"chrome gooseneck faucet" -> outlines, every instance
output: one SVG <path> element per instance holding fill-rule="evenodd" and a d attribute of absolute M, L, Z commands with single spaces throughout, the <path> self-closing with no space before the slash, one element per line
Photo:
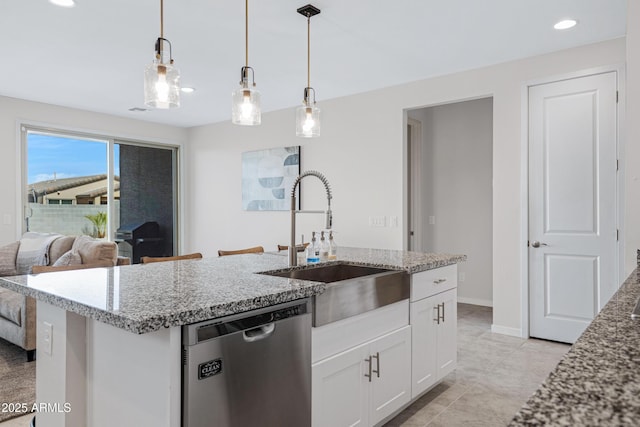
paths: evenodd
<path fill-rule="evenodd" d="M 303 173 L 297 177 L 292 187 L 291 194 L 291 237 L 288 254 L 289 254 L 289 266 L 297 266 L 297 250 L 295 242 L 296 226 L 296 213 L 318 213 L 326 215 L 326 229 L 331 229 L 332 225 L 332 220 L 331 201 L 332 197 L 330 185 L 326 177 L 322 174 L 316 171 L 311 170 Z M 296 197 L 295 192 L 301 180 L 308 176 L 314 176 L 320 180 L 324 184 L 327 196 L 327 211 L 317 210 L 296 210 Z"/>

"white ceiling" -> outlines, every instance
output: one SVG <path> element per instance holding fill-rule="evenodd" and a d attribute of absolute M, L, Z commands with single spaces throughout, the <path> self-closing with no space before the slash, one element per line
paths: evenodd
<path fill-rule="evenodd" d="M 0 95 L 25 99 L 185 127 L 223 121 L 230 119 L 230 95 L 237 85 L 244 60 L 244 0 L 165 0 L 165 36 L 173 44 L 173 56 L 180 71 L 182 85 L 196 87 L 196 93 L 183 95 L 180 109 L 130 112 L 131 107 L 143 107 L 143 69 L 153 59 L 155 39 L 159 36 L 159 0 L 78 0 L 74 9 L 57 7 L 44 0 L 0 0 L 0 32 L 2 63 L 0 74 Z M 624 36 L 626 32 L 626 0 L 315 0 L 311 3 L 323 11 L 311 19 L 311 85 L 316 89 L 319 106 L 323 100 Z M 299 105 L 306 85 L 306 19 L 295 11 L 308 0 L 250 0 L 249 5 L 249 65 L 254 67 L 257 87 L 261 91 L 263 112 Z M 579 25 L 571 30 L 557 31 L 552 28 L 554 22 L 567 17 L 578 19 Z"/>

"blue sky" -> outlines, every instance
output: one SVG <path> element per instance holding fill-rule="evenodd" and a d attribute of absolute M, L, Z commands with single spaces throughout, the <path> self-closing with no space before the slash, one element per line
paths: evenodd
<path fill-rule="evenodd" d="M 58 179 L 107 173 L 107 142 L 103 142 L 40 134 L 29 132 L 27 144 L 28 166 L 28 184 L 53 179 L 55 175 Z M 119 175 L 119 147 L 116 143 L 114 156 L 115 174 Z"/>

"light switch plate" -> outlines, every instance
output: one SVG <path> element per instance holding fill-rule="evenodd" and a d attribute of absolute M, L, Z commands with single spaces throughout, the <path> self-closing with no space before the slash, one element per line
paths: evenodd
<path fill-rule="evenodd" d="M 47 322 L 43 322 L 42 335 L 43 348 L 43 352 L 49 355 L 53 354 L 52 353 L 52 324 Z"/>
<path fill-rule="evenodd" d="M 372 227 L 386 227 L 386 216 L 370 216 L 369 219 L 369 226 Z"/>

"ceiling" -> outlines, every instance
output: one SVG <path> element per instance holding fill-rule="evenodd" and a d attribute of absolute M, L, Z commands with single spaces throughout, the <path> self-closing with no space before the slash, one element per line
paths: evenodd
<path fill-rule="evenodd" d="M 0 34 L 2 58 L 0 95 L 19 98 L 183 127 L 188 127 L 229 120 L 231 91 L 237 87 L 244 58 L 244 2 L 240 0 L 165 0 L 164 36 L 171 41 L 176 66 L 180 69 L 182 86 L 196 87 L 193 94 L 183 94 L 180 109 L 131 112 L 132 107 L 143 108 L 143 69 L 153 60 L 155 39 L 160 35 L 160 0 L 77 0 L 74 8 L 57 7 L 45 0 L 3 0 L 0 4 Z M 323 11 L 311 19 L 311 86 L 316 89 L 318 105 L 324 100 L 624 36 L 626 32 L 626 0 L 314 0 L 312 4 Z M 306 80 L 306 19 L 295 11 L 308 0 L 250 0 L 249 5 L 249 65 L 254 68 L 257 87 L 261 92 L 263 112 L 292 107 L 301 103 Z M 557 31 L 551 27 L 559 20 L 569 16 L 580 23 L 571 30 Z"/>

